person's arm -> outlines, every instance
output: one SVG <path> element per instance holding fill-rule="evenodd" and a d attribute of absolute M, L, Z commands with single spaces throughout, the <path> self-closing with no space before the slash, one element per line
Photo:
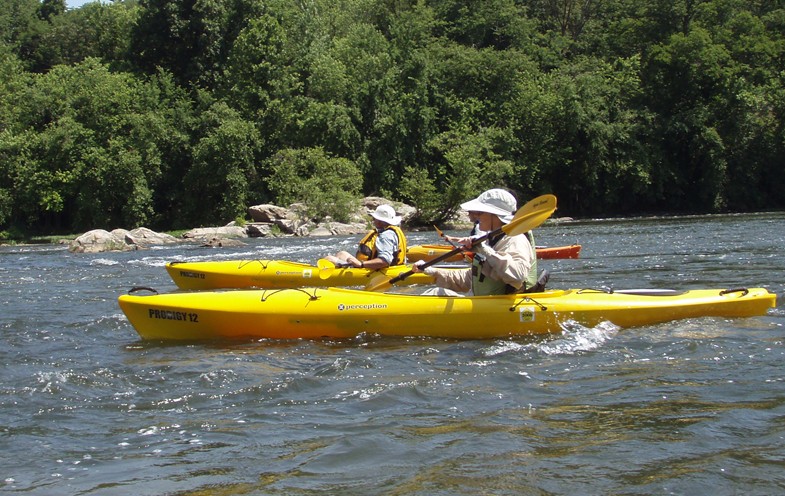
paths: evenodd
<path fill-rule="evenodd" d="M 384 259 L 377 257 L 378 258 L 371 259 L 363 262 L 363 267 L 371 270 L 380 270 L 388 267 L 389 265 Z"/>
<path fill-rule="evenodd" d="M 438 269 L 432 266 L 421 269 L 421 265 L 425 262 L 420 261 L 412 265 L 412 272 L 417 273 L 422 272 L 429 276 L 433 276 L 435 280 L 435 284 L 440 287 L 460 292 L 468 292 L 471 288 L 471 267 L 464 270 L 446 269 Z"/>
<path fill-rule="evenodd" d="M 360 261 L 359 259 L 354 256 L 349 256 L 351 257 L 347 257 L 347 262 L 353 266 L 351 267 L 358 268 L 363 268 L 366 266 L 367 262 Z"/>
<path fill-rule="evenodd" d="M 376 241 L 376 245 L 375 246 L 377 254 L 376 258 L 365 261 L 365 268 L 376 270 L 384 269 L 390 266 L 393 261 L 394 257 L 393 255 L 398 246 L 398 237 L 394 230 L 389 229 L 380 233 Z"/>

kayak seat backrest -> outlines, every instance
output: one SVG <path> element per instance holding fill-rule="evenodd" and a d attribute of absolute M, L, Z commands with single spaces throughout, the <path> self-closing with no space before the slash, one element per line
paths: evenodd
<path fill-rule="evenodd" d="M 542 292 L 545 290 L 548 280 L 549 282 L 550 273 L 547 269 L 543 269 L 540 273 L 536 285 L 530 288 L 520 292 L 523 293 L 533 293 Z"/>

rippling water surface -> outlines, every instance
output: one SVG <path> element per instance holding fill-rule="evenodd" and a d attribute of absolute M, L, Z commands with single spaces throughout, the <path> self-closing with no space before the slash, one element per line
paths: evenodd
<path fill-rule="evenodd" d="M 785 213 L 550 224 L 536 231 L 538 245 L 583 244 L 581 259 L 540 262 L 553 273 L 549 287 L 675 288 L 764 287 L 778 294 L 778 307 L 762 317 L 741 319 L 702 318 L 620 331 L 609 322 L 591 329 L 567 323 L 563 334 L 549 338 L 469 341 L 364 337 L 353 341 L 316 341 L 168 344 L 141 341 L 118 308 L 116 297 L 137 285 L 174 290 L 163 266 L 170 260 L 257 258 L 313 262 L 342 244 L 351 249 L 357 238 L 250 240 L 246 247 L 214 250 L 184 245 L 127 253 L 71 254 L 61 246 L 0 247 L 0 472 L 2 493 L 37 495 L 92 495 L 377 494 L 424 495 L 665 494 L 768 495 L 785 493 L 785 313 L 781 307 L 785 284 Z M 410 244 L 437 242 L 435 233 L 411 234 Z"/>

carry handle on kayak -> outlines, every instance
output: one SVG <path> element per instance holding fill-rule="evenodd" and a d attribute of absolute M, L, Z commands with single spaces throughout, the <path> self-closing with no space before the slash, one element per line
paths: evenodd
<path fill-rule="evenodd" d="M 500 228 L 490 232 L 472 241 L 471 248 L 492 237 L 497 236 L 502 233 L 512 236 L 525 233 L 539 226 L 552 215 L 556 209 L 557 201 L 556 197 L 550 193 L 532 199 L 519 209 L 511 221 Z M 371 281 L 365 289 L 369 291 L 380 291 L 388 289 L 394 284 L 414 274 L 413 269 L 391 278 L 380 276 Z M 443 261 L 463 251 L 464 247 L 458 247 L 449 252 L 441 255 L 430 261 L 419 266 L 421 270 Z"/>

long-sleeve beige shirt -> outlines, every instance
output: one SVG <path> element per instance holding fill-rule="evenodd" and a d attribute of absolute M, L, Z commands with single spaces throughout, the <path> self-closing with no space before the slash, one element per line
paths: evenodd
<path fill-rule="evenodd" d="M 485 257 L 486 261 L 482 265 L 482 273 L 487 277 L 502 281 L 516 288 L 521 288 L 524 284 L 537 259 L 534 250 L 525 234 L 513 236 L 505 236 L 492 247 L 485 242 L 474 247 L 474 252 Z M 425 268 L 425 273 L 434 276 L 438 286 L 461 292 L 469 292 L 472 288 L 472 279 L 471 268 L 461 271 L 437 269 L 432 267 Z"/>

